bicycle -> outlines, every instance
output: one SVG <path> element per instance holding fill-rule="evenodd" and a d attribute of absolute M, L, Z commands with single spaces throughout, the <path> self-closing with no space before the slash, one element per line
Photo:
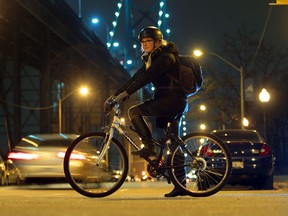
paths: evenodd
<path fill-rule="evenodd" d="M 174 135 L 169 128 L 171 123 L 167 123 L 166 138 L 155 142 L 157 149 L 157 154 L 153 157 L 142 157 L 148 162 L 147 171 L 151 177 L 157 178 L 164 177 L 168 182 L 173 184 L 187 195 L 198 197 L 210 196 L 216 193 L 224 187 L 230 176 L 232 164 L 230 154 L 225 144 L 219 139 L 213 135 L 201 132 L 191 133 L 181 138 Z M 93 132 L 82 135 L 75 139 L 68 148 L 65 154 L 64 161 L 64 170 L 66 178 L 73 189 L 84 196 L 91 197 L 104 197 L 110 195 L 119 189 L 126 179 L 128 174 L 128 159 L 127 154 L 122 144 L 115 136 L 115 131 L 118 131 L 119 135 L 125 137 L 129 144 L 133 146 L 136 150 L 140 149 L 124 130 L 135 131 L 133 127 L 121 120 L 119 104 L 114 103 L 110 111 L 113 115 L 111 123 L 106 123 L 102 132 Z"/>

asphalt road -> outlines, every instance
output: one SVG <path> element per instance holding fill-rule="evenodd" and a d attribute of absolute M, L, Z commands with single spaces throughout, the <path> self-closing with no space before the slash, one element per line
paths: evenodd
<path fill-rule="evenodd" d="M 172 186 L 164 182 L 148 183 L 150 182 L 143 182 L 141 183 L 125 183 L 122 188 L 110 196 L 102 198 L 88 198 L 81 195 L 70 188 L 69 185 L 45 185 L 41 186 L 37 185 L 14 187 L 0 187 L 0 215 L 3 216 L 37 216 L 63 216 L 67 215 L 72 216 L 98 216 L 131 215 L 136 216 L 140 215 L 159 216 L 163 215 L 167 216 L 171 215 L 175 216 L 194 215 L 203 215 L 207 216 L 211 215 L 232 216 L 260 215 L 287 216 L 288 208 L 288 188 L 280 188 L 273 190 L 252 190 L 245 188 L 228 187 L 214 195 L 209 197 L 202 198 L 188 197 L 165 198 L 163 195 L 171 190 Z"/>

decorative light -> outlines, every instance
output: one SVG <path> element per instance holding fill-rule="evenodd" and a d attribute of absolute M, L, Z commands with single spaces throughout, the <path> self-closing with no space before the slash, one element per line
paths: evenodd
<path fill-rule="evenodd" d="M 113 28 L 111 32 L 109 33 L 110 35 L 110 39 L 109 43 L 112 44 L 114 35 L 115 35 L 116 28 L 118 21 L 118 17 L 119 19 L 121 9 L 123 4 L 122 5 L 123 0 L 119 0 L 121 1 L 117 3 L 118 12 L 117 10 L 115 13 L 115 19 L 112 23 Z"/>
<path fill-rule="evenodd" d="M 99 19 L 98 18 L 94 18 L 90 21 L 94 24 L 95 24 L 99 23 Z"/>
<path fill-rule="evenodd" d="M 119 47 L 119 42 L 114 42 L 113 45 L 113 47 Z"/>

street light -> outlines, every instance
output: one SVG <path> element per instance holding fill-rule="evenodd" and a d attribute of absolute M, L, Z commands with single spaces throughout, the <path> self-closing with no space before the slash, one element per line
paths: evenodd
<path fill-rule="evenodd" d="M 264 137 L 266 141 L 267 139 L 266 120 L 266 103 L 268 103 L 270 99 L 270 95 L 266 89 L 264 88 L 263 88 L 259 95 L 259 98 L 260 100 L 263 104 L 263 114 L 264 130 Z"/>
<path fill-rule="evenodd" d="M 201 103 L 200 108 L 201 111 L 205 111 L 206 109 L 206 107 L 203 103 L 202 105 Z"/>
<path fill-rule="evenodd" d="M 103 20 L 100 21 L 98 18 L 92 18 L 91 20 L 92 24 L 96 24 L 103 23 L 105 25 L 106 31 L 106 46 L 109 47 L 109 43 L 108 45 L 109 41 L 109 27 L 107 23 Z"/>
<path fill-rule="evenodd" d="M 82 87 L 82 88 L 75 90 L 71 92 L 62 98 L 61 97 L 61 93 L 58 99 L 58 114 L 59 120 L 58 118 L 59 129 L 59 133 L 62 133 L 62 102 L 70 96 L 75 93 L 78 92 L 79 92 L 81 96 L 82 95 L 84 96 L 88 94 L 88 89 L 86 87 Z"/>
<path fill-rule="evenodd" d="M 241 129 L 244 129 L 244 126 L 242 122 L 243 122 L 244 118 L 244 74 L 243 67 L 238 67 L 236 66 L 232 63 L 226 59 L 216 53 L 212 52 L 208 51 L 210 52 L 205 52 L 205 53 L 210 54 L 217 57 L 218 58 L 224 62 L 228 65 L 236 70 L 240 73 L 240 88 L 241 112 L 241 119 L 240 123 L 241 125 Z M 201 50 L 194 50 L 193 53 L 196 56 L 200 56 L 204 53 Z"/>

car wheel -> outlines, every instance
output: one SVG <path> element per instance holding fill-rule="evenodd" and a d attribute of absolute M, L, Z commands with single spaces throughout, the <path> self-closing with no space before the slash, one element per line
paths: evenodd
<path fill-rule="evenodd" d="M 4 173 L 1 173 L 0 186 L 4 186 L 5 184 L 5 178 Z"/>
<path fill-rule="evenodd" d="M 21 184 L 21 180 L 19 176 L 18 176 L 15 183 L 16 185 L 20 185 Z"/>
<path fill-rule="evenodd" d="M 9 184 L 9 177 L 7 175 L 5 182 L 5 186 L 8 186 Z"/>
<path fill-rule="evenodd" d="M 257 189 L 264 190 L 270 190 L 274 189 L 274 185 L 273 187 L 274 181 L 274 177 L 273 175 L 271 176 L 265 177 L 261 177 L 258 179 L 258 183 L 257 187 L 258 185 Z"/>

